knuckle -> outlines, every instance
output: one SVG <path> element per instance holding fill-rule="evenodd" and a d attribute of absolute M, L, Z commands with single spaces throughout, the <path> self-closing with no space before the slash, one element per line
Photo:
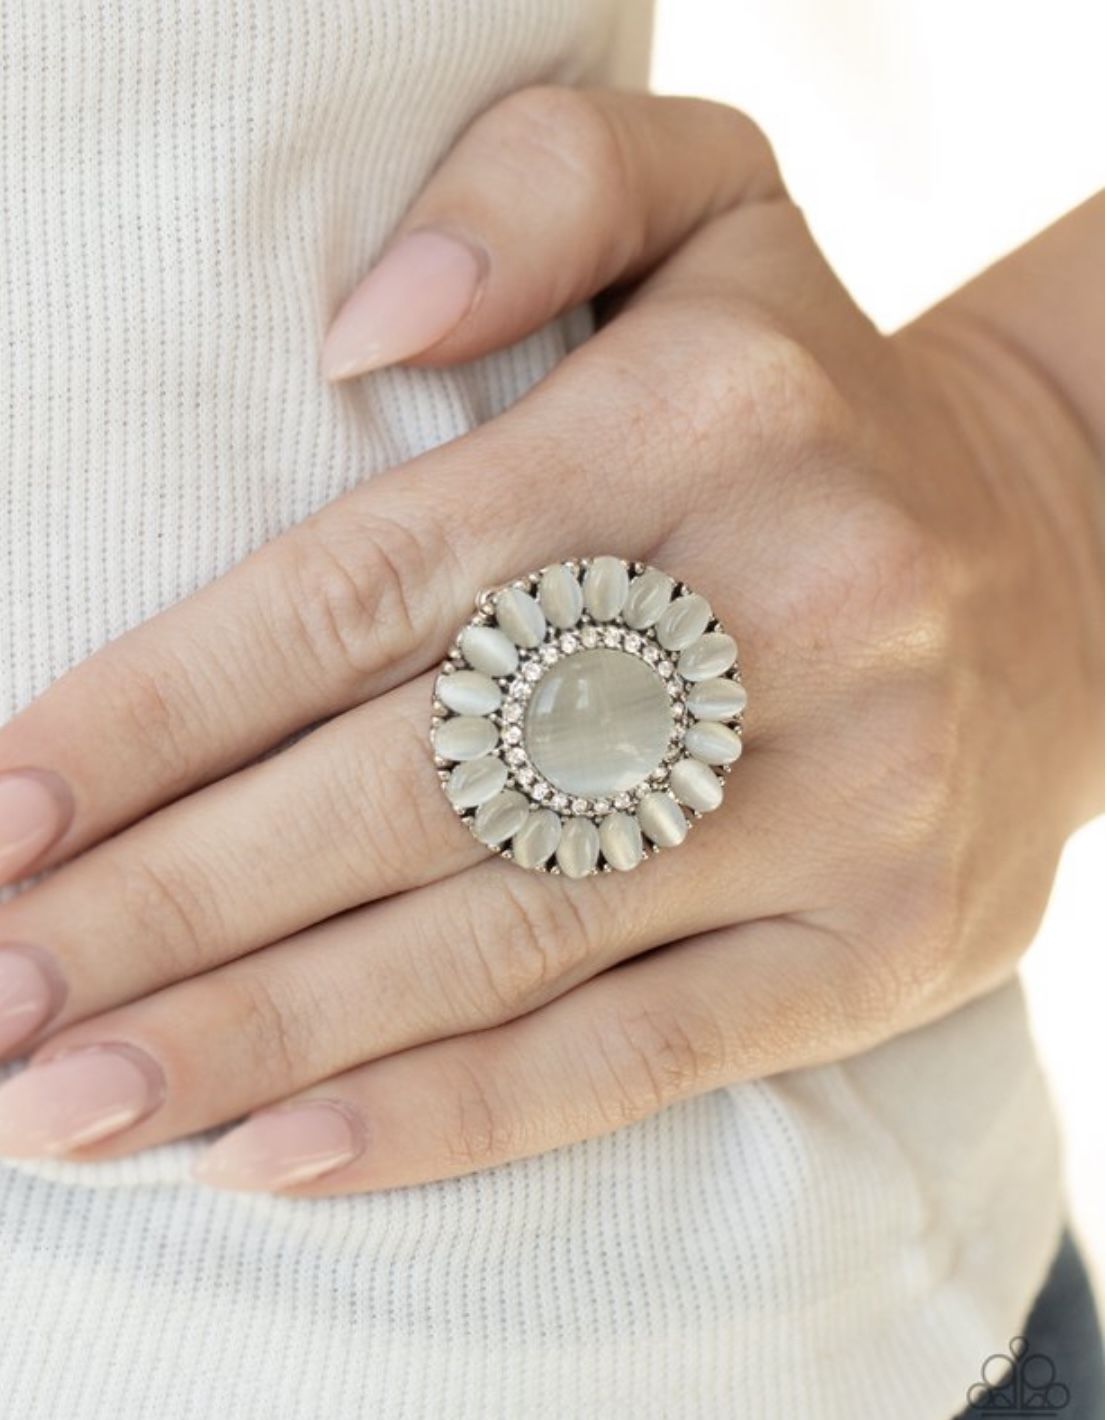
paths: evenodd
<path fill-rule="evenodd" d="M 420 516 L 417 528 L 399 519 L 377 514 L 350 515 L 345 525 L 337 529 L 330 520 L 325 531 L 317 521 L 305 523 L 290 544 L 280 570 L 280 623 L 292 622 L 292 645 L 298 659 L 305 652 L 329 678 L 336 674 L 357 684 L 384 662 L 410 654 L 427 629 L 429 587 L 435 586 L 444 597 L 441 572 L 453 562 L 444 533 L 434 519 Z"/>
<path fill-rule="evenodd" d="M 596 1097 L 607 1101 L 606 1109 L 619 1123 L 637 1119 L 683 1097 L 722 1082 L 732 1055 L 725 1031 L 709 1009 L 656 1005 L 618 1015 L 600 1039 L 600 1057 L 607 1078 L 596 1083 Z"/>
<path fill-rule="evenodd" d="M 149 858 L 136 858 L 133 853 L 121 856 L 113 866 L 113 880 L 108 887 L 108 898 L 118 908 L 117 917 L 128 924 L 128 935 L 142 946 L 144 958 L 152 962 L 158 980 L 170 980 L 191 974 L 208 961 L 212 944 L 224 936 L 216 903 L 218 895 L 210 889 L 203 873 L 182 857 L 174 866 Z"/>
<path fill-rule="evenodd" d="M 528 186 L 540 182 L 545 189 L 562 176 L 558 194 L 572 204 L 568 217 L 578 214 L 596 224 L 597 215 L 607 214 L 611 220 L 600 223 L 605 229 L 618 232 L 629 214 L 639 214 L 643 206 L 635 190 L 635 169 L 626 132 L 614 108 L 595 93 L 552 85 L 536 85 L 511 93 L 474 126 L 477 142 L 486 143 L 498 163 L 507 163 Z"/>
<path fill-rule="evenodd" d="M 825 454 L 831 447 L 844 444 L 855 423 L 848 403 L 821 361 L 800 341 L 778 329 L 759 327 L 751 339 L 748 334 L 739 355 L 745 407 L 765 445 L 776 450 L 809 456 Z"/>
<path fill-rule="evenodd" d="M 829 462 L 849 446 L 857 418 L 819 361 L 798 341 L 765 325 L 741 307 L 707 294 L 681 296 L 679 314 L 657 309 L 647 317 L 651 321 L 669 321 L 665 339 L 653 340 L 648 372 L 651 399 L 662 402 L 667 417 L 678 431 L 682 448 L 696 454 L 718 477 L 732 478 L 736 429 L 754 462 L 787 469 L 798 465 Z M 685 334 L 680 340 L 671 339 L 675 322 Z M 696 358 L 688 358 L 693 345 Z"/>
<path fill-rule="evenodd" d="M 925 850 L 899 855 L 896 862 L 886 861 L 850 905 L 851 926 L 843 938 L 855 956 L 857 988 L 850 993 L 853 1016 L 862 1016 L 886 1032 L 890 1024 L 902 1030 L 919 1023 L 952 992 L 962 952 L 966 923 L 966 888 L 956 854 L 936 838 Z"/>
<path fill-rule="evenodd" d="M 513 1015 L 550 997 L 587 963 L 593 937 L 590 921 L 574 894 L 556 889 L 548 881 L 514 883 L 504 874 L 497 874 L 495 903 L 490 905 L 484 892 L 470 898 L 466 905 L 466 939 L 470 948 L 469 990 L 475 988 L 481 999 L 481 1014 L 487 1016 L 489 998 L 503 1011 Z"/>
<path fill-rule="evenodd" d="M 466 1170 L 485 1168 L 512 1156 L 519 1149 L 519 1132 L 510 1113 L 493 1090 L 487 1074 L 461 1058 L 450 1061 L 447 1084 L 451 1103 L 447 1110 L 442 1150 L 448 1163 Z"/>
<path fill-rule="evenodd" d="M 260 1081 L 267 1087 L 285 1087 L 292 1083 L 307 1083 L 310 1074 L 312 1033 L 304 1030 L 300 1023 L 304 1019 L 319 1019 L 317 1014 L 291 1009 L 287 987 L 276 988 L 273 973 L 260 969 L 244 969 L 217 984 L 222 997 L 220 1014 L 230 1022 L 234 1035 L 236 1057 L 256 1089 Z"/>
<path fill-rule="evenodd" d="M 365 734 L 346 730 L 341 753 L 332 754 L 320 795 L 322 810 L 315 838 L 331 846 L 340 860 L 343 875 L 374 895 L 395 885 L 416 886 L 434 876 L 445 866 L 444 826 L 454 819 L 429 769 L 431 762 L 423 723 L 417 715 L 399 714 L 382 722 L 379 701 L 365 714 Z M 453 840 L 462 849 L 469 846 L 465 834 Z M 342 824 L 340 839 L 334 833 L 333 824 Z"/>
<path fill-rule="evenodd" d="M 948 549 L 905 510 L 870 492 L 856 499 L 837 490 L 819 505 L 820 517 L 806 524 L 805 556 L 792 564 L 790 577 L 778 586 L 770 609 L 775 631 L 815 658 L 825 658 L 827 645 L 833 646 L 840 665 L 855 668 L 882 657 L 905 668 L 937 665 L 949 652 L 954 628 L 955 580 Z"/>
<path fill-rule="evenodd" d="M 157 657 L 112 664 L 97 687 L 97 694 L 121 740 L 139 752 L 146 776 L 170 795 L 190 782 L 192 767 L 191 744 L 195 742 L 198 726 L 204 724 L 207 706 L 211 703 L 198 668 L 178 669 L 164 646 Z"/>

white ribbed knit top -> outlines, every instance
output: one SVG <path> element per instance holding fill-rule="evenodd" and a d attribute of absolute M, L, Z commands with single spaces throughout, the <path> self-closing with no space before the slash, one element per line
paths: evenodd
<path fill-rule="evenodd" d="M 463 1179 L 380 1194 L 309 1202 L 208 1192 L 189 1180 L 195 1138 L 107 1164 L 0 1163 L 0 1414 L 7 1420 L 948 1420 L 986 1357 L 1016 1332 L 1056 1241 L 1059 1221 L 1053 1130 L 1014 984 L 933 1027 L 843 1064 L 715 1091 L 611 1135 Z M 451 372 L 390 371 L 334 389 L 321 382 L 317 354 L 327 321 L 461 127 L 500 95 L 534 81 L 642 75 L 645 15 L 606 0 L 0 0 L 0 718 L 9 715 L 112 636 L 187 594 L 364 476 L 459 434 L 508 405 L 565 352 L 567 329 L 553 327 L 506 353 Z"/>

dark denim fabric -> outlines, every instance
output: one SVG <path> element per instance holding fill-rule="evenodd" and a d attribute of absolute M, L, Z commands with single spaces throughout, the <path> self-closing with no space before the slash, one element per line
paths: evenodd
<path fill-rule="evenodd" d="M 979 1386 L 967 1392 L 968 1406 L 956 1420 L 979 1420 L 1024 1417 L 1028 1420 L 1104 1420 L 1104 1347 L 1098 1314 L 1085 1266 L 1072 1237 L 1066 1233 L 1048 1276 L 1023 1329 L 1026 1347 L 1014 1346 L 1019 1353 L 1000 1387 Z"/>

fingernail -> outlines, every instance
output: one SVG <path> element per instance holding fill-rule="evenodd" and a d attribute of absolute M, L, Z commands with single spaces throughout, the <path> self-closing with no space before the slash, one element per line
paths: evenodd
<path fill-rule="evenodd" d="M 39 771 L 21 771 L 0 775 L 0 882 L 10 881 L 39 857 L 61 833 L 68 819 L 67 793 L 55 775 Z"/>
<path fill-rule="evenodd" d="M 48 965 L 43 955 L 35 948 L 15 943 L 0 945 L 0 1055 L 6 1054 L 22 1041 L 31 1039 L 59 1009 L 65 994 L 64 985 L 57 970 Z"/>
<path fill-rule="evenodd" d="M 254 1115 L 216 1142 L 195 1166 L 197 1180 L 221 1188 L 245 1190 L 272 1190 L 286 1188 L 318 1179 L 356 1158 L 364 1146 L 355 1122 L 342 1106 L 320 1101 L 265 1110 Z"/>
<path fill-rule="evenodd" d="M 471 309 L 482 285 L 486 265 L 483 254 L 463 241 L 436 230 L 426 229 L 411 233 L 390 248 L 349 297 L 332 324 L 323 345 L 322 367 L 325 378 L 336 381 L 387 366 L 428 350 L 448 335 Z"/>
<path fill-rule="evenodd" d="M 146 1053 L 128 1045 L 81 1047 L 33 1065 L 0 1086 L 0 1154 L 17 1157 L 61 1154 L 103 1139 L 130 1126 L 157 1107 L 164 1097 L 165 1085 L 160 1069 Z"/>

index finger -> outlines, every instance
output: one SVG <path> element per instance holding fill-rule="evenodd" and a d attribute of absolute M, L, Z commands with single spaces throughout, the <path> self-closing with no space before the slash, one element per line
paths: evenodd
<path fill-rule="evenodd" d="M 274 748 L 288 736 L 406 680 L 438 659 L 478 589 L 516 577 L 522 569 L 604 551 L 646 558 L 678 520 L 688 493 L 662 464 L 672 451 L 656 435 L 656 394 L 649 376 L 668 394 L 664 330 L 613 341 L 618 322 L 506 415 L 452 444 L 375 478 L 321 511 L 188 600 L 127 633 L 64 677 L 0 731 L 0 883 L 51 866 L 160 806 Z M 710 275 L 721 301 L 732 278 L 726 261 Z M 613 278 L 609 264 L 596 267 L 594 243 L 583 250 L 599 281 Z M 700 220 L 712 206 L 686 202 L 688 221 Z M 694 166 L 695 183 L 709 182 L 711 166 Z M 633 496 L 613 498 L 610 487 L 631 488 Z"/>
<path fill-rule="evenodd" d="M 610 545 L 629 554 L 659 534 L 661 508 L 645 499 L 605 508 L 580 487 L 586 466 L 552 447 L 530 416 L 504 420 L 371 481 L 274 541 L 202 591 L 124 635 L 66 674 L 0 731 L 0 883 L 61 861 L 154 809 L 243 765 L 303 729 L 403 682 L 439 659 L 480 589 L 509 580 L 525 568 Z M 594 446 L 602 462 L 615 459 L 596 432 Z"/>

